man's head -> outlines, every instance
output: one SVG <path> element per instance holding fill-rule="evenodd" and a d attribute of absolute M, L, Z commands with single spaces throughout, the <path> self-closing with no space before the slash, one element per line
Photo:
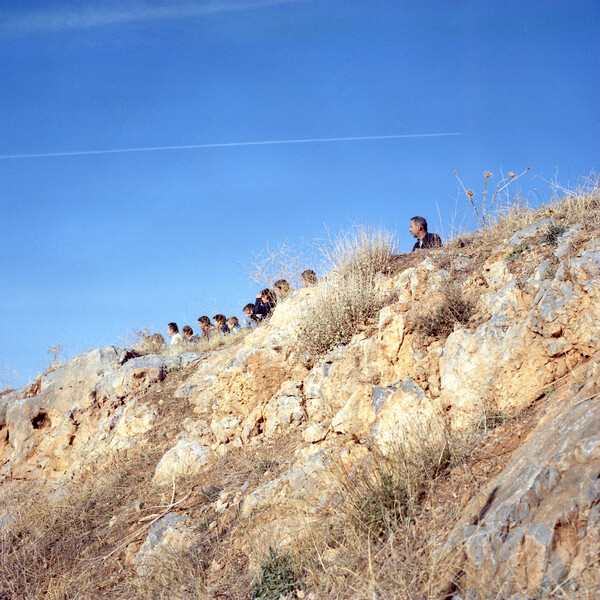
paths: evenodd
<path fill-rule="evenodd" d="M 182 331 L 182 335 L 185 340 L 189 340 L 192 336 L 193 335 L 193 331 L 191 327 L 187 325 L 183 327 Z"/>
<path fill-rule="evenodd" d="M 223 327 L 226 323 L 226 319 L 225 315 L 221 314 L 218 314 L 213 317 L 215 324 L 219 327 Z"/>
<path fill-rule="evenodd" d="M 411 224 L 409 230 L 412 236 L 420 240 L 426 235 L 427 231 L 427 222 L 424 217 L 416 216 L 411 219 Z"/>
<path fill-rule="evenodd" d="M 243 311 L 247 317 L 252 317 L 254 314 L 255 309 L 255 305 L 252 303 L 248 303 L 243 309 Z"/>
<path fill-rule="evenodd" d="M 301 275 L 301 280 L 303 288 L 311 287 L 317 284 L 317 277 L 314 271 L 310 269 L 304 271 Z"/>
<path fill-rule="evenodd" d="M 274 283 L 274 289 L 276 293 L 280 298 L 284 298 L 291 291 L 291 287 L 287 280 L 281 279 Z"/>
<path fill-rule="evenodd" d="M 209 329 L 211 324 L 210 319 L 208 316 L 201 316 L 198 320 L 198 324 L 200 328 L 203 332 L 207 331 Z"/>
<path fill-rule="evenodd" d="M 169 336 L 169 337 L 173 337 L 175 335 L 179 332 L 177 324 L 173 322 L 172 322 L 168 324 L 167 328 L 167 332 Z"/>

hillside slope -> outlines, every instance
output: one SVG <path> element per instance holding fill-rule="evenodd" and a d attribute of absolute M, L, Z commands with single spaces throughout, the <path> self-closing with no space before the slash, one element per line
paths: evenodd
<path fill-rule="evenodd" d="M 382 301 L 375 315 L 364 319 L 351 339 L 319 357 L 307 347 L 302 336 L 312 311 L 342 283 L 333 279 L 310 290 L 299 290 L 279 305 L 269 323 L 224 349 L 167 356 L 109 347 L 91 351 L 24 387 L 0 396 L 1 553 L 0 598 L 237 598 L 262 597 L 349 598 L 595 598 L 600 592 L 600 280 L 599 197 L 598 187 L 538 212 L 528 212 L 483 233 L 450 243 L 446 249 L 395 257 L 374 280 L 373 290 Z"/>

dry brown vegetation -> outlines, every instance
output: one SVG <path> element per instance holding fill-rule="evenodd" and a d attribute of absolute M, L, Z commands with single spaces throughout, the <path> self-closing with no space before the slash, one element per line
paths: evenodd
<path fill-rule="evenodd" d="M 177 344 L 172 346 L 165 343 L 163 337 L 159 334 L 151 332 L 149 329 L 135 330 L 130 337 L 127 347 L 131 347 L 140 355 L 155 354 L 162 355 L 175 356 L 186 352 L 201 353 L 206 353 L 233 347 L 241 344 L 247 335 L 253 330 L 249 328 L 240 328 L 234 334 L 216 335 L 211 338 L 202 337 L 198 340 L 192 342 L 183 340 Z"/>
<path fill-rule="evenodd" d="M 388 273 L 390 269 L 395 246 L 394 237 L 391 233 L 382 229 L 374 230 L 364 227 L 358 227 L 335 239 L 332 244 L 324 249 L 326 261 L 330 268 L 327 280 L 320 287 L 298 325 L 300 342 L 303 349 L 308 355 L 314 358 L 321 356 L 339 344 L 348 342 L 364 323 L 377 316 L 381 308 L 395 299 L 395 294 L 383 293 L 376 289 L 375 280 L 378 275 Z"/>

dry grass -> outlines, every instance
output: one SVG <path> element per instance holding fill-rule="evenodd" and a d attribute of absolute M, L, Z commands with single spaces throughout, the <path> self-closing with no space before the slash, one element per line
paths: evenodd
<path fill-rule="evenodd" d="M 384 539 L 393 534 L 398 524 L 413 520 L 422 510 L 425 498 L 435 481 L 458 462 L 464 454 L 464 443 L 459 444 L 457 436 L 452 436 L 443 420 L 437 417 L 428 419 L 414 417 L 407 423 L 399 424 L 386 434 L 382 449 L 374 443 L 369 444 L 370 454 L 350 472 L 340 466 L 337 473 L 344 514 L 357 530 L 374 539 Z"/>
<path fill-rule="evenodd" d="M 337 498 L 307 539 L 295 548 L 294 563 L 303 571 L 307 589 L 314 591 L 318 598 L 337 599 L 370 598 L 439 598 L 448 592 L 448 587 L 459 569 L 459 555 L 454 550 L 440 551 L 448 530 L 458 516 L 456 510 L 445 519 L 444 526 L 433 531 L 428 529 L 429 511 L 436 498 L 437 488 L 451 468 L 462 462 L 473 442 L 448 436 L 444 423 L 435 419 L 427 423 L 415 420 L 410 435 L 397 435 L 384 453 L 373 447 L 365 459 L 353 467 L 336 466 L 333 472 L 337 487 Z"/>
<path fill-rule="evenodd" d="M 460 285 L 453 281 L 441 287 L 438 293 L 432 294 L 432 298 L 426 301 L 416 310 L 411 315 L 415 330 L 427 337 L 432 337 L 437 339 L 446 337 L 453 332 L 457 325 L 468 325 L 474 312 L 475 301 L 466 295 Z"/>
<path fill-rule="evenodd" d="M 460 555 L 455 552 L 439 552 L 448 530 L 455 518 L 446 520 L 445 526 L 432 531 L 421 517 L 399 524 L 393 534 L 384 541 L 376 542 L 359 534 L 340 519 L 329 521 L 326 528 L 315 529 L 302 547 L 297 547 L 294 556 L 295 564 L 302 569 L 306 586 L 320 600 L 354 600 L 358 598 L 373 598 L 407 600 L 438 600 L 445 597 L 451 591 L 451 582 L 460 570 Z"/>
<path fill-rule="evenodd" d="M 122 513 L 123 507 L 147 480 L 143 474 L 149 472 L 145 459 L 140 457 L 135 461 L 108 460 L 106 469 L 101 473 L 97 473 L 87 482 L 72 486 L 69 492 L 27 494 L 20 488 L 4 489 L 1 501 L 4 509 L 11 508 L 0 534 L 0 589 L 11 598 L 35 598 L 56 599 L 101 597 L 104 589 L 117 587 L 121 577 L 115 573 L 114 564 L 101 561 L 122 533 L 110 519 L 120 514 L 121 525 L 131 522 L 131 517 Z"/>
<path fill-rule="evenodd" d="M 363 227 L 357 227 L 335 238 L 330 246 L 323 247 L 323 252 L 330 269 L 326 282 L 320 286 L 318 292 L 312 300 L 310 309 L 305 312 L 298 326 L 301 344 L 306 352 L 314 358 L 324 354 L 339 344 L 348 342 L 364 323 L 377 316 L 381 308 L 394 299 L 395 295 L 383 294 L 375 289 L 375 278 L 380 273 L 389 272 L 394 251 L 394 236 L 385 230 L 374 230 Z"/>
<path fill-rule="evenodd" d="M 202 546 L 195 546 L 188 550 L 167 549 L 160 555 L 146 561 L 147 571 L 143 577 L 136 577 L 131 581 L 129 598 L 143 600 L 147 599 L 158 600 L 207 600 L 212 597 L 208 592 L 206 584 L 208 564 Z"/>
<path fill-rule="evenodd" d="M 203 336 L 199 340 L 191 342 L 183 340 L 177 344 L 173 345 L 169 345 L 160 340 L 161 336 L 151 332 L 147 329 L 141 330 L 137 330 L 131 342 L 130 346 L 140 355 L 154 354 L 170 356 L 176 356 L 187 352 L 198 353 L 206 353 L 233 347 L 242 343 L 246 336 L 253 331 L 249 328 L 241 328 L 232 334 L 220 335 L 216 335 L 210 339 Z"/>
<path fill-rule="evenodd" d="M 545 218 L 551 219 L 551 228 L 565 228 L 574 224 L 583 223 L 589 231 L 598 231 L 600 227 L 600 179 L 591 177 L 581 181 L 580 185 L 574 190 L 560 189 L 556 192 L 561 194 L 534 210 L 526 200 L 518 196 L 514 197 L 495 213 L 492 217 L 489 226 L 485 229 L 463 237 L 462 241 L 470 251 L 472 246 L 483 245 L 487 251 L 509 238 L 516 232 L 533 223 Z"/>
<path fill-rule="evenodd" d="M 272 288 L 275 281 L 282 279 L 287 280 L 292 287 L 298 289 L 301 285 L 301 273 L 308 268 L 320 273 L 323 271 L 322 257 L 318 244 L 302 242 L 299 247 L 295 246 L 285 239 L 274 247 L 267 245 L 267 247 L 258 253 L 252 255 L 252 260 L 249 266 L 244 267 L 248 279 L 262 288 Z"/>

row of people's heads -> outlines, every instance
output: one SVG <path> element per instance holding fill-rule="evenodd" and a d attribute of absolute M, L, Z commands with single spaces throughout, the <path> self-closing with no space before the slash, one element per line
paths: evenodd
<path fill-rule="evenodd" d="M 292 288 L 287 280 L 281 279 L 274 282 L 273 289 L 265 288 L 256 296 L 264 304 L 275 305 L 278 297 L 281 299 L 285 298 L 292 290 Z M 213 317 L 214 326 L 208 316 L 204 315 L 198 318 L 197 322 L 200 330 L 204 334 L 212 328 L 216 327 L 223 330 L 226 328 L 232 330 L 239 326 L 239 320 L 235 316 L 227 318 L 222 314 L 218 314 Z M 305 288 L 311 287 L 317 284 L 317 277 L 315 272 L 309 269 L 304 271 L 301 275 L 302 286 Z M 178 326 L 175 322 L 170 322 L 167 327 L 167 334 L 172 338 L 180 333 Z M 255 320 L 255 304 L 249 303 L 244 307 L 243 311 L 246 316 Z M 185 340 L 190 340 L 194 334 L 192 329 L 188 324 L 182 328 L 181 337 Z"/>
<path fill-rule="evenodd" d="M 263 302 L 267 301 L 276 302 L 277 298 L 284 299 L 293 289 L 287 280 L 283 279 L 278 279 L 273 285 L 273 290 L 267 288 L 261 291 L 257 296 L 262 298 Z M 317 278 L 316 273 L 312 270 L 305 270 L 301 275 L 301 279 L 302 287 L 306 288 L 311 287 L 317 284 Z"/>
<path fill-rule="evenodd" d="M 213 317 L 214 325 L 209 317 L 204 315 L 198 318 L 198 326 L 201 332 L 205 333 L 212 328 L 215 327 L 222 329 L 226 327 L 230 330 L 232 330 L 239 326 L 239 322 L 238 318 L 234 316 L 227 318 L 222 314 L 218 314 Z M 185 340 L 190 340 L 194 334 L 193 329 L 188 324 L 182 328 L 181 337 Z M 179 334 L 179 328 L 176 322 L 170 322 L 167 327 L 167 332 L 170 338 Z"/>

